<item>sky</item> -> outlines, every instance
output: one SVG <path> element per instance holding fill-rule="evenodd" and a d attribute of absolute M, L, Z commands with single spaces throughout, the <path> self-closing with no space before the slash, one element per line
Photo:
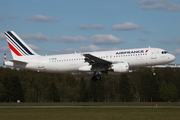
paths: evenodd
<path fill-rule="evenodd" d="M 6 39 L 4 35 L 4 31 L 13 31 L 21 37 L 37 54 L 44 55 L 62 54 L 78 52 L 86 52 L 108 50 L 113 50 L 137 48 L 144 48 L 149 46 L 152 47 L 165 49 L 176 56 L 176 60 L 172 63 L 180 64 L 180 0 L 3 0 L 0 5 L 0 66 L 3 66 L 4 54 L 5 52 L 7 55 L 7 60 L 12 59 L 12 58 Z"/>

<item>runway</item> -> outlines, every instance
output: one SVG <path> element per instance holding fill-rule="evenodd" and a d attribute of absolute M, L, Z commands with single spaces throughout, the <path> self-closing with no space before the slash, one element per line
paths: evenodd
<path fill-rule="evenodd" d="M 180 108 L 180 106 L 0 106 L 0 110 L 2 108 Z"/>

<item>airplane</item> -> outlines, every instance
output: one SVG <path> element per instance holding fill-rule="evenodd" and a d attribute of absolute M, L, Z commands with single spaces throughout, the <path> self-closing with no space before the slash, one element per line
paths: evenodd
<path fill-rule="evenodd" d="M 175 60 L 175 56 L 162 49 L 158 48 L 150 48 L 152 47 L 144 48 L 130 49 L 106 51 L 92 52 L 81 53 L 67 54 L 43 56 L 36 54 L 18 35 L 13 31 L 5 31 L 4 33 L 6 37 L 11 53 L 13 58 L 12 60 L 4 61 L 4 65 L 7 66 L 24 69 L 31 70 L 39 72 L 50 72 L 54 73 L 56 72 L 60 73 L 67 72 L 76 72 L 80 71 L 85 72 L 94 72 L 94 74 L 92 78 L 92 80 L 96 81 L 101 79 L 100 73 L 107 73 L 110 71 L 116 73 L 122 73 L 129 72 L 129 68 L 150 66 L 167 64 Z"/>

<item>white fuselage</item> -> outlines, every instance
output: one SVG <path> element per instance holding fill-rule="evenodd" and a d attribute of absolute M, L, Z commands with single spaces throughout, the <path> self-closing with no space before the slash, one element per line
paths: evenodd
<path fill-rule="evenodd" d="M 141 48 L 137 49 L 133 49 L 117 50 L 110 51 L 94 52 L 92 52 L 87 53 L 97 57 L 113 63 L 113 64 L 117 64 L 120 62 L 124 61 L 128 63 L 130 68 L 134 67 L 138 67 L 149 66 L 166 64 L 171 62 L 175 60 L 175 59 L 174 55 L 162 52 L 166 50 L 156 48 Z M 43 56 L 38 56 L 40 55 L 25 57 L 20 59 L 27 62 L 27 64 L 23 64 L 20 62 L 16 62 L 6 61 L 4 65 L 8 66 L 25 69 L 44 72 L 65 72 L 84 71 L 80 69 L 80 68 L 84 66 L 89 66 L 89 62 L 85 62 L 83 54 L 79 53 L 76 53 L 72 54 L 57 55 Z"/>

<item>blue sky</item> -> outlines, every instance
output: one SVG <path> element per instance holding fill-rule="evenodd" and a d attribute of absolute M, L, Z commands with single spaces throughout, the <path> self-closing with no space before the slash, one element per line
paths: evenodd
<path fill-rule="evenodd" d="M 174 63 L 180 64 L 180 0 L 50 0 L 7 0 L 1 1 L 0 8 L 0 66 L 2 66 L 4 53 L 7 53 L 7 59 L 12 59 L 7 42 L 4 35 L 4 31 L 14 31 L 37 53 L 41 55 L 63 54 L 66 53 L 94 51 L 108 50 L 119 49 L 142 48 L 150 46 L 164 49 L 175 55 L 176 59 Z"/>

